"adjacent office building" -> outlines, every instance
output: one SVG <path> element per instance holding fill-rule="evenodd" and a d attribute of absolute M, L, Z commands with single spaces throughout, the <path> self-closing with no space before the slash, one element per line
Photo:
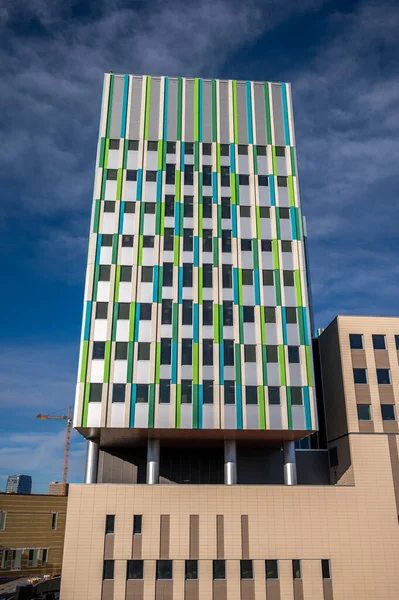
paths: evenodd
<path fill-rule="evenodd" d="M 32 482 L 31 476 L 25 475 L 10 475 L 7 480 L 6 489 L 6 493 L 27 494 L 31 494 Z"/>
<path fill-rule="evenodd" d="M 396 598 L 398 583 L 395 565 L 399 557 L 399 538 L 395 497 L 397 450 L 392 438 L 361 429 L 354 431 L 345 411 L 350 383 L 337 394 L 330 387 L 338 384 L 343 366 L 341 353 L 329 360 L 330 344 L 337 344 L 327 330 L 312 344 L 306 249 L 306 230 L 300 206 L 290 85 L 281 83 L 109 75 L 105 76 L 89 247 L 74 427 L 89 441 L 85 484 L 70 486 L 61 598 L 126 599 L 244 600 L 376 598 Z M 381 325 L 387 340 L 399 326 L 395 320 Z M 329 404 L 325 419 L 322 389 Z M 338 433 L 331 423 L 342 418 Z"/>

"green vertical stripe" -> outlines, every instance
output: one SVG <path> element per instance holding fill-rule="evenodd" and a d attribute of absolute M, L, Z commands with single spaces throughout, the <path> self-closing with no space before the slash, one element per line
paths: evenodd
<path fill-rule="evenodd" d="M 212 82 L 212 140 L 213 142 L 217 142 L 217 99 L 216 80 L 213 79 Z"/>
<path fill-rule="evenodd" d="M 95 265 L 94 270 L 93 290 L 93 294 L 92 298 L 93 302 L 96 302 L 97 300 L 97 293 L 98 287 L 99 273 L 100 265 Z"/>
<path fill-rule="evenodd" d="M 234 143 L 238 143 L 238 126 L 237 105 L 237 83 L 234 79 L 232 82 L 232 89 L 233 111 L 233 118 L 234 138 Z"/>
<path fill-rule="evenodd" d="M 217 237 L 213 237 L 213 266 L 217 268 L 218 266 L 218 252 L 219 248 L 218 243 L 219 238 Z"/>
<path fill-rule="evenodd" d="M 101 187 L 100 193 L 100 197 L 102 200 L 104 199 L 106 183 L 107 172 L 105 168 L 102 172 Z"/>
<path fill-rule="evenodd" d="M 128 345 L 128 349 L 127 370 L 127 383 L 132 383 L 133 360 L 134 348 L 134 342 L 129 340 Z"/>
<path fill-rule="evenodd" d="M 290 387 L 286 387 L 286 395 L 287 411 L 288 425 L 288 429 L 292 430 L 293 429 L 292 416 L 292 410 L 291 395 L 291 391 Z"/>
<path fill-rule="evenodd" d="M 128 149 L 128 140 L 126 139 L 124 140 L 123 159 L 123 169 L 126 169 L 127 167 Z"/>
<path fill-rule="evenodd" d="M 258 174 L 258 170 L 257 155 L 256 146 L 254 145 L 252 146 L 253 150 L 253 157 L 254 173 L 255 175 Z"/>
<path fill-rule="evenodd" d="M 309 387 L 312 387 L 313 385 L 312 369 L 311 364 L 310 348 L 309 346 L 305 346 L 306 364 L 308 383 Z"/>
<path fill-rule="evenodd" d="M 181 424 L 181 384 L 176 384 L 176 428 L 180 428 Z"/>
<path fill-rule="evenodd" d="M 156 342 L 156 348 L 155 367 L 155 383 L 158 384 L 160 383 L 160 352 L 161 346 L 160 342 Z"/>
<path fill-rule="evenodd" d="M 302 305 L 301 289 L 300 272 L 299 270 L 295 270 L 294 273 L 295 288 L 296 296 L 296 300 L 297 306 L 301 307 Z"/>
<path fill-rule="evenodd" d="M 279 252 L 278 241 L 275 239 L 273 239 L 272 242 L 273 259 L 273 263 L 274 269 L 279 269 Z"/>
<path fill-rule="evenodd" d="M 194 169 L 197 173 L 199 170 L 199 143 L 200 142 L 196 141 L 194 143 Z M 201 177 L 198 178 L 201 179 Z"/>
<path fill-rule="evenodd" d="M 101 201 L 99 200 L 95 200 L 94 214 L 93 225 L 93 232 L 98 233 L 99 223 L 99 218 L 101 205 Z"/>
<path fill-rule="evenodd" d="M 111 355 L 111 341 L 106 341 L 105 346 L 104 368 L 104 383 L 108 383 L 109 381 L 109 371 Z"/>
<path fill-rule="evenodd" d="M 265 429 L 266 427 L 265 410 L 265 400 L 264 389 L 263 384 L 262 386 L 258 386 L 258 391 L 259 413 L 259 421 L 260 429 Z"/>
<path fill-rule="evenodd" d="M 258 245 L 258 238 L 254 239 L 253 240 L 252 246 L 253 248 L 253 265 L 254 269 L 258 269 L 259 268 L 259 264 Z M 254 274 L 254 278 L 256 276 L 255 272 Z"/>
<path fill-rule="evenodd" d="M 136 303 L 132 301 L 130 308 L 129 330 L 129 342 L 133 342 L 134 340 L 134 331 L 135 319 Z"/>
<path fill-rule="evenodd" d="M 180 306 L 176 303 L 173 303 L 172 314 L 172 338 L 173 342 L 178 342 L 178 306 Z"/>
<path fill-rule="evenodd" d="M 279 269 L 275 269 L 274 273 L 274 277 L 276 294 L 276 305 L 280 307 L 282 302 L 281 297 L 281 277 Z"/>
<path fill-rule="evenodd" d="M 105 143 L 104 161 L 104 168 L 108 168 L 109 147 L 109 140 L 110 139 L 106 138 Z"/>
<path fill-rule="evenodd" d="M 241 348 L 240 344 L 235 344 L 235 361 L 236 379 L 236 383 L 237 385 L 241 385 Z"/>
<path fill-rule="evenodd" d="M 278 345 L 279 360 L 280 378 L 280 382 L 281 386 L 285 386 L 286 384 L 285 360 L 284 347 L 284 345 Z"/>
<path fill-rule="evenodd" d="M 181 191 L 181 172 L 178 170 L 176 170 L 175 185 L 175 201 L 178 202 L 180 201 Z"/>
<path fill-rule="evenodd" d="M 107 115 L 106 134 L 106 138 L 109 138 L 110 136 L 111 113 L 112 107 L 113 94 L 114 84 L 114 75 L 112 74 L 111 73 L 110 78 L 109 94 L 108 101 Z"/>
<path fill-rule="evenodd" d="M 292 175 L 295 176 L 296 176 L 296 172 L 295 157 L 295 151 L 294 147 L 290 147 L 291 168 Z"/>
<path fill-rule="evenodd" d="M 158 170 L 162 170 L 163 164 L 163 144 L 164 144 L 163 140 L 158 140 L 158 161 L 157 166 Z"/>
<path fill-rule="evenodd" d="M 176 134 L 177 140 L 181 140 L 182 128 L 182 79 L 180 76 L 178 79 L 177 104 L 177 130 Z"/>
<path fill-rule="evenodd" d="M 149 401 L 148 422 L 148 427 L 153 429 L 154 425 L 154 421 L 155 403 L 155 386 L 152 382 L 149 386 Z"/>
<path fill-rule="evenodd" d="M 174 236 L 174 266 L 178 267 L 179 265 L 179 251 L 180 237 L 178 236 Z"/>
<path fill-rule="evenodd" d="M 79 380 L 81 383 L 85 381 L 86 377 L 87 367 L 88 356 L 89 342 L 88 340 L 84 340 L 82 343 L 82 356 L 81 365 L 80 376 Z"/>
<path fill-rule="evenodd" d="M 221 168 L 220 151 L 220 145 L 219 142 L 216 146 L 216 163 L 217 173 L 219 173 L 221 172 Z"/>
<path fill-rule="evenodd" d="M 281 235 L 280 220 L 279 207 L 275 207 L 275 213 L 276 231 L 277 239 L 279 240 L 281 239 Z"/>
<path fill-rule="evenodd" d="M 241 304 L 238 308 L 239 316 L 239 340 L 240 344 L 244 343 L 244 339 L 243 322 L 243 307 Z"/>
<path fill-rule="evenodd" d="M 268 84 L 266 81 L 264 84 L 264 93 L 265 105 L 266 127 L 266 132 L 267 144 L 270 145 L 272 144 L 271 117 L 270 114 L 270 106 L 269 93 Z"/>
<path fill-rule="evenodd" d="M 194 384 L 198 384 L 198 377 L 199 357 L 199 345 L 196 341 L 193 345 L 192 366 L 193 364 L 193 382 Z"/>
<path fill-rule="evenodd" d="M 272 146 L 272 157 L 273 173 L 276 177 L 277 173 L 277 168 L 276 155 L 276 151 L 275 146 Z"/>
<path fill-rule="evenodd" d="M 148 140 L 149 118 L 150 103 L 151 85 L 151 77 L 147 75 L 146 84 L 146 89 L 145 110 L 145 117 L 144 136 L 144 140 Z"/>
<path fill-rule="evenodd" d="M 112 251 L 112 264 L 116 264 L 117 260 L 118 248 L 118 244 L 119 238 L 118 234 L 113 234 Z"/>
<path fill-rule="evenodd" d="M 84 392 L 83 408 L 82 417 L 82 426 L 85 427 L 87 426 L 88 408 L 89 399 L 90 391 L 90 383 L 86 383 L 85 385 Z"/>
<path fill-rule="evenodd" d="M 265 308 L 262 306 L 260 306 L 260 322 L 261 338 L 261 342 L 262 344 L 266 344 L 266 337 L 265 318 Z"/>
<path fill-rule="evenodd" d="M 267 366 L 267 356 L 266 345 L 262 343 L 262 367 L 263 381 L 263 385 L 266 386 L 268 385 Z"/>
<path fill-rule="evenodd" d="M 102 137 L 100 141 L 100 145 L 99 162 L 98 166 L 102 168 L 104 167 L 105 148 L 105 138 Z"/>
<path fill-rule="evenodd" d="M 114 301 L 113 311 L 112 326 L 111 337 L 112 341 L 116 341 L 116 332 L 118 316 L 118 303 Z"/>
<path fill-rule="evenodd" d="M 114 301 L 117 302 L 119 301 L 119 294 L 120 280 L 120 276 L 121 266 L 119 265 L 116 266 L 115 284 Z"/>
<path fill-rule="evenodd" d="M 289 200 L 290 206 L 295 206 L 295 197 L 293 183 L 293 179 L 291 175 L 290 174 L 287 178 L 288 190 L 289 196 Z"/>

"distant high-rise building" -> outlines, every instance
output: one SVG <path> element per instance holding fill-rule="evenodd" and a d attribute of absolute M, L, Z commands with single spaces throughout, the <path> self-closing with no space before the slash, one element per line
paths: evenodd
<path fill-rule="evenodd" d="M 27 494 L 31 494 L 32 480 L 31 476 L 21 474 L 19 475 L 12 475 L 8 476 L 6 488 L 6 493 Z"/>

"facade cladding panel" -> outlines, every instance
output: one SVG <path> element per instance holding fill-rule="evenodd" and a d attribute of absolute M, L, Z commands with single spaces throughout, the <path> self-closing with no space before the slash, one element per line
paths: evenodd
<path fill-rule="evenodd" d="M 106 74 L 105 77 L 85 293 L 81 349 L 74 422 L 76 428 L 107 427 L 201 429 L 301 430 L 305 434 L 317 429 L 313 376 L 310 318 L 304 250 L 305 243 L 298 188 L 290 84 L 242 81 L 227 81 Z M 281 405 L 269 407 L 268 385 L 279 386 Z M 203 301 L 212 302 L 212 320 L 202 325 Z M 225 380 L 234 381 L 234 398 L 225 406 Z M 231 287 L 223 287 L 222 266 L 231 266 Z M 190 323 L 183 322 L 183 300 L 192 301 Z M 170 384 L 168 397 L 160 397 L 161 383 L 165 378 Z M 291 346 L 296 344 L 299 363 L 290 364 Z M 223 301 L 232 302 L 228 322 L 224 320 Z M 213 380 L 213 399 L 208 387 L 204 401 L 204 381 Z M 182 276 L 192 266 L 192 282 Z M 192 340 L 190 357 L 186 351 L 187 339 Z"/>

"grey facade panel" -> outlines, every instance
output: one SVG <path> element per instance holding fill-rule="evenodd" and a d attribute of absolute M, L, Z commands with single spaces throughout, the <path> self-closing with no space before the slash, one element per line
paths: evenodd
<path fill-rule="evenodd" d="M 228 87 L 229 83 L 226 81 L 220 81 L 219 86 L 219 114 L 220 136 L 220 143 L 230 143 L 229 118 L 229 98 Z"/>
<path fill-rule="evenodd" d="M 269 417 L 270 421 L 269 426 L 270 429 L 282 429 L 282 423 L 281 406 L 277 406 L 273 405 L 269 407 Z"/>
<path fill-rule="evenodd" d="M 175 78 L 169 78 L 168 83 L 168 94 L 167 129 L 167 139 L 170 141 L 175 141 L 177 137 L 177 108 L 178 86 L 178 80 Z"/>
<path fill-rule="evenodd" d="M 274 134 L 274 141 L 275 145 L 284 146 L 285 144 L 284 128 L 283 123 L 283 114 L 282 103 L 281 84 L 272 84 L 271 89 L 272 102 L 273 112 Z"/>
<path fill-rule="evenodd" d="M 160 78 L 151 78 L 150 99 L 149 115 L 148 132 L 148 140 L 158 140 L 159 134 L 159 126 L 160 104 L 160 90 L 161 82 Z"/>
<path fill-rule="evenodd" d="M 246 82 L 237 82 L 236 87 L 237 85 L 237 110 L 238 132 L 238 144 L 248 144 L 248 124 L 247 113 L 246 90 Z"/>
<path fill-rule="evenodd" d="M 186 142 L 194 142 L 194 79 L 187 79 L 185 83 L 185 133 L 184 138 Z"/>
<path fill-rule="evenodd" d="M 256 136 L 256 141 L 257 145 L 266 145 L 267 141 L 266 134 L 266 116 L 264 94 L 264 88 L 263 84 L 254 83 L 254 116 Z"/>
<path fill-rule="evenodd" d="M 293 429 L 301 430 L 305 430 L 306 429 L 305 420 L 304 407 L 302 406 L 292 406 L 292 417 Z"/>
<path fill-rule="evenodd" d="M 212 80 L 204 80 L 202 87 L 202 142 L 212 142 Z"/>
<path fill-rule="evenodd" d="M 132 89 L 131 94 L 131 103 L 128 138 L 132 140 L 138 140 L 140 136 L 140 122 L 141 108 L 142 92 L 143 78 L 134 76 L 131 85 Z"/>
<path fill-rule="evenodd" d="M 110 124 L 110 138 L 120 138 L 121 119 L 122 113 L 122 105 L 124 85 L 124 77 L 120 76 L 115 76 L 114 82 L 112 104 L 112 108 Z"/>

